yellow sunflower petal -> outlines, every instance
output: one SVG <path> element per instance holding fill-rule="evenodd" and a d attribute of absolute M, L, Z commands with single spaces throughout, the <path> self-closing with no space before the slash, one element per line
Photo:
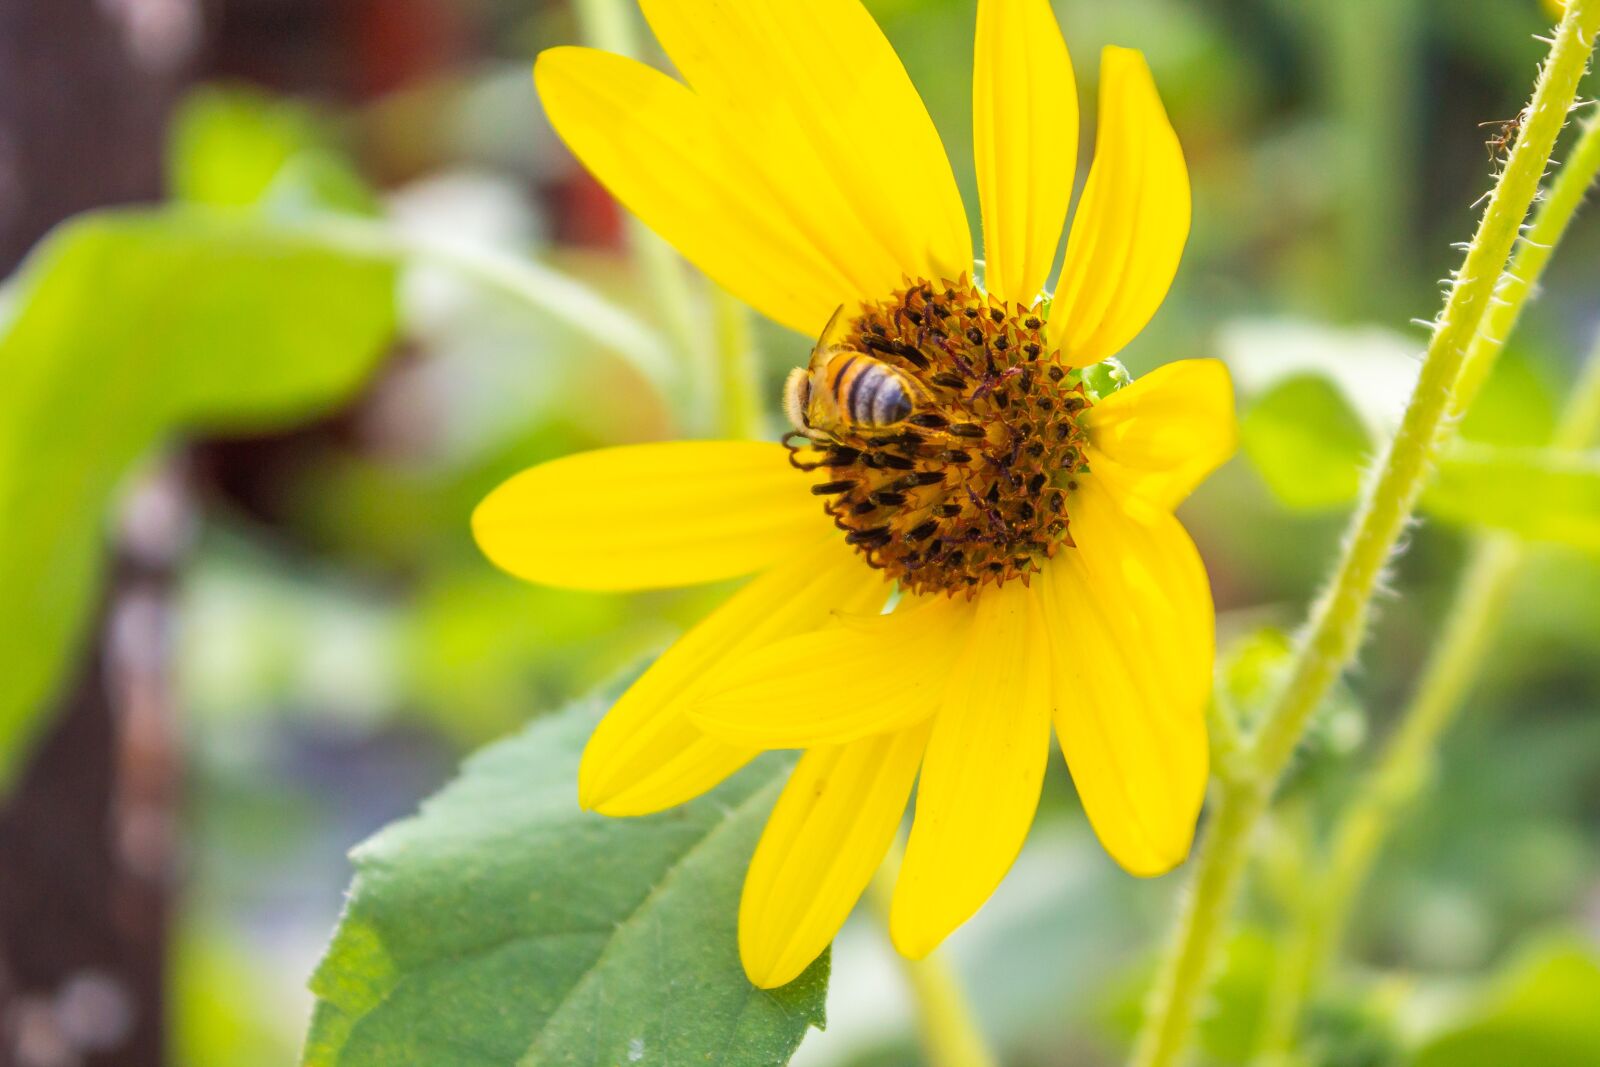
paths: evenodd
<path fill-rule="evenodd" d="M 790 218 L 852 287 L 836 297 L 882 298 L 907 275 L 938 279 L 971 269 L 971 239 L 961 197 L 937 131 L 899 59 L 859 0 L 642 0 L 642 8 L 661 45 L 692 88 L 719 114 L 746 166 L 772 204 Z M 825 317 L 808 332 L 820 332 Z"/>
<path fill-rule="evenodd" d="M 633 60 L 584 48 L 556 48 L 540 55 L 534 72 L 538 91 L 555 131 L 590 171 L 624 205 L 728 291 L 782 324 L 815 335 L 852 290 L 847 278 L 821 254 L 786 209 L 751 180 L 743 157 L 728 146 L 725 132 L 705 102 L 676 80 Z"/>
<path fill-rule="evenodd" d="M 1128 488 L 1170 509 L 1183 500 L 1206 477 L 1232 455 L 1238 443 L 1232 382 L 1224 363 L 1213 358 L 1168 363 L 1100 401 L 1082 419 L 1090 438 L 1090 467 L 1103 475 L 1108 461 L 1117 469 L 1113 477 Z"/>
<path fill-rule="evenodd" d="M 1105 848 L 1130 872 L 1144 877 L 1166 872 L 1187 857 L 1205 790 L 1209 756 L 1203 715 L 1210 690 L 1214 643 L 1214 617 L 1207 576 L 1192 541 L 1172 514 L 1138 497 L 1117 498 L 1096 477 L 1083 477 L 1069 503 L 1070 532 L 1078 547 L 1064 547 L 1049 564 L 1039 590 L 1055 655 L 1055 726 L 1086 813 Z"/>
<path fill-rule="evenodd" d="M 969 602 L 939 597 L 908 610 L 904 604 L 894 614 L 851 620 L 849 624 L 797 635 L 729 661 L 707 676 L 688 701 L 691 720 L 709 734 L 734 744 L 773 749 L 835 745 L 899 729 L 931 715 L 937 707 L 954 658 L 974 614 Z"/>
<path fill-rule="evenodd" d="M 1001 298 L 1029 306 L 1042 289 L 1054 264 L 1073 189 L 1079 121 L 1075 82 L 1069 55 L 1048 0 L 980 0 L 975 45 L 973 130 L 975 158 L 983 221 L 987 289 Z"/>
<path fill-rule="evenodd" d="M 1064 264 L 1049 322 L 1052 338 L 1072 365 L 1087 365 L 1113 356 L 1144 327 L 1163 301 L 1176 272 L 1189 229 L 1191 209 L 1190 186 L 1181 147 L 1160 100 L 1144 57 L 1136 51 L 1109 46 L 1102 54 L 1096 154 L 1070 233 Z"/>
<path fill-rule="evenodd" d="M 900 732 L 808 751 L 798 764 L 769 819 L 746 876 L 739 917 L 740 952 L 747 975 L 755 985 L 771 989 L 793 980 L 818 956 L 837 933 L 882 860 L 899 826 L 929 731 L 925 723 Z"/>
<path fill-rule="evenodd" d="M 839 611 L 872 611 L 882 606 L 889 590 L 879 574 L 861 565 L 854 552 L 838 536 L 828 536 L 748 584 L 672 646 L 624 693 L 598 726 L 584 752 L 579 774 L 579 796 L 582 806 L 610 815 L 643 815 L 679 804 L 709 789 L 753 757 L 757 750 L 710 738 L 690 723 L 680 699 L 702 674 L 794 631 L 822 627 Z"/>
<path fill-rule="evenodd" d="M 980 596 L 976 617 L 935 718 L 917 792 L 915 818 L 891 911 L 891 935 L 900 953 L 911 958 L 923 958 L 986 901 L 1014 862 L 1034 817 L 1049 751 L 1050 717 L 1050 650 L 1035 594 L 1014 581 Z"/>
<path fill-rule="evenodd" d="M 498 487 L 476 508 L 471 525 L 480 548 L 497 565 L 518 577 L 550 586 L 607 591 L 676 587 L 739 576 L 766 567 L 814 544 L 827 524 L 807 477 L 790 466 L 784 447 L 767 442 L 675 442 L 609 448 L 566 457 L 525 470 Z"/>

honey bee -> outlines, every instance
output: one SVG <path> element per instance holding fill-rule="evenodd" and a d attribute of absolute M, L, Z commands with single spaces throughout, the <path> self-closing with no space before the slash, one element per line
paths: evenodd
<path fill-rule="evenodd" d="M 810 438 L 833 440 L 851 431 L 877 431 L 893 427 L 907 420 L 927 398 L 927 390 L 911 376 L 875 357 L 852 347 L 845 338 L 849 326 L 841 306 L 834 314 L 814 348 L 808 366 L 791 371 L 784 388 L 784 410 L 797 432 Z"/>

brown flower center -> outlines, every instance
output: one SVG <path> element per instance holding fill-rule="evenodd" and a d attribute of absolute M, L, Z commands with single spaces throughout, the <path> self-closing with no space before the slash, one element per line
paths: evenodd
<path fill-rule="evenodd" d="M 825 335 L 790 403 L 803 429 L 786 439 L 794 466 L 810 472 L 826 468 L 827 479 L 813 487 L 829 514 L 870 564 L 915 593 L 974 593 L 986 584 L 1025 578 L 1069 539 L 1066 491 L 1084 464 L 1085 437 L 1078 421 L 1091 402 L 1078 378 L 1047 345 L 1041 320 L 1031 310 L 994 299 L 964 279 L 957 282 L 917 282 L 878 303 L 862 303 L 857 314 Z"/>

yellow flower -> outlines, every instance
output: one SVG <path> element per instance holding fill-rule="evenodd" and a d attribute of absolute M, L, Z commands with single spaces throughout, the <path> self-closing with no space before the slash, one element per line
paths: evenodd
<path fill-rule="evenodd" d="M 557 132 L 612 193 L 717 282 L 776 320 L 813 337 L 828 332 L 791 398 L 802 443 L 686 442 L 615 448 L 566 458 L 525 471 L 492 493 L 473 517 L 479 545 L 503 569 L 534 582 L 591 590 L 649 589 L 757 575 L 660 658 L 618 701 L 590 740 L 580 769 L 580 803 L 617 817 L 657 812 L 707 791 L 764 749 L 804 749 L 750 863 L 738 926 L 747 974 L 764 988 L 792 981 L 831 941 L 891 844 L 916 781 L 916 812 L 892 906 L 891 935 L 903 954 L 924 956 L 985 902 L 1018 854 L 1037 807 L 1053 724 L 1089 819 L 1110 854 L 1135 875 L 1162 874 L 1187 857 L 1209 770 L 1204 718 L 1214 653 L 1212 601 L 1202 561 L 1171 509 L 1234 449 L 1232 391 L 1226 372 L 1212 359 L 1174 363 L 1102 398 L 1084 389 L 1078 369 L 1115 355 L 1164 301 L 1188 234 L 1191 201 L 1184 159 L 1141 54 L 1117 47 L 1103 52 L 1097 146 L 1053 300 L 1043 299 L 1072 194 L 1079 121 L 1070 58 L 1046 0 L 980 0 L 974 78 L 974 135 L 986 258 L 986 288 L 977 288 L 967 219 L 942 143 L 898 58 L 858 0 L 641 0 L 646 17 L 684 82 L 615 54 L 561 47 L 539 57 L 536 84 Z"/>

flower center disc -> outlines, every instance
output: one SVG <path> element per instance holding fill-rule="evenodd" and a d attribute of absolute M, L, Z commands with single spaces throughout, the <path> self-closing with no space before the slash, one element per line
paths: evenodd
<path fill-rule="evenodd" d="M 1070 544 L 1065 488 L 1084 464 L 1084 435 L 1078 420 L 1091 403 L 1080 383 L 1047 347 L 1041 320 L 1027 309 L 994 299 L 964 279 L 958 282 L 917 282 L 878 303 L 863 303 L 837 345 L 899 372 L 910 393 L 910 414 L 894 425 L 867 425 L 846 415 L 789 443 L 793 465 L 808 471 L 826 468 L 829 477 L 812 491 L 827 498 L 825 509 L 870 564 L 915 593 L 973 594 L 989 581 L 998 584 L 1033 573 L 1062 544 Z"/>

